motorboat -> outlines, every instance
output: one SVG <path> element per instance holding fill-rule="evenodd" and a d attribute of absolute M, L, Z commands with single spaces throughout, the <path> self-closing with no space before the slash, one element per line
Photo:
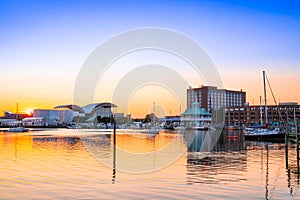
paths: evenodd
<path fill-rule="evenodd" d="M 65 127 L 68 129 L 82 129 L 82 126 L 75 124 L 74 124 L 70 126 Z"/>
<path fill-rule="evenodd" d="M 160 130 L 158 128 L 152 127 L 148 129 L 145 129 L 145 133 L 154 135 L 158 134 Z"/>
<path fill-rule="evenodd" d="M 209 126 L 208 125 L 204 125 L 198 124 L 200 125 L 191 126 L 186 129 L 193 130 L 208 130 L 209 128 Z"/>
<path fill-rule="evenodd" d="M 30 129 L 20 126 L 16 127 L 13 127 L 9 128 L 8 132 L 28 132 L 29 130 Z"/>

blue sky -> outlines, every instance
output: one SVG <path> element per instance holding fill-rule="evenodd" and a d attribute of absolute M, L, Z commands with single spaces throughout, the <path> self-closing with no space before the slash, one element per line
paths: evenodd
<path fill-rule="evenodd" d="M 50 93 L 62 97 L 50 103 L 69 103 L 72 99 L 72 88 L 79 69 L 86 58 L 99 44 L 112 36 L 125 31 L 141 27 L 159 27 L 172 29 L 185 34 L 200 44 L 207 52 L 216 65 L 223 79 L 225 87 L 236 89 L 242 88 L 249 91 L 249 101 L 258 95 L 252 89 L 251 76 L 261 79 L 261 70 L 266 69 L 270 77 L 274 77 L 274 84 L 277 89 L 278 98 L 288 101 L 300 101 L 298 93 L 288 97 L 280 92 L 285 88 L 280 85 L 279 77 L 285 80 L 294 80 L 285 87 L 292 87 L 298 83 L 300 68 L 300 5 L 299 1 L 241 1 L 231 0 L 219 1 L 214 1 L 71 1 L 0 1 L 0 55 L 1 81 L 0 92 L 4 94 L 11 90 L 21 95 L 10 94 L 0 102 L 0 110 L 5 110 L 14 107 L 15 102 L 24 99 L 28 103 L 35 96 L 47 95 L 46 88 Z M 16 82 L 22 81 L 24 84 L 3 87 L 3 83 L 7 81 Z M 245 82 L 236 81 L 240 84 L 231 80 L 240 80 L 240 77 L 245 77 Z M 39 97 L 38 101 L 47 101 L 46 97 Z M 28 90 L 35 90 L 29 95 L 25 95 Z M 25 103 L 27 107 L 32 105 Z"/>

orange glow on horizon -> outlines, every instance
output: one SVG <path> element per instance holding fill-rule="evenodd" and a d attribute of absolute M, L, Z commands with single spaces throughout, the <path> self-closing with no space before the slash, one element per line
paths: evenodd
<path fill-rule="evenodd" d="M 72 104 L 73 92 L 73 87 L 59 88 L 60 87 L 48 89 L 43 89 L 47 86 L 37 84 L 37 86 L 31 82 L 28 86 L 25 83 L 21 85 L 1 88 L 0 92 L 4 94 L 1 99 L 0 110 L 0 115 L 3 115 L 3 111 L 9 111 L 16 112 L 16 103 L 19 104 L 18 112 L 27 112 L 35 108 L 38 109 L 53 109 L 56 105 Z M 155 101 L 156 106 L 155 106 L 157 116 L 170 115 L 177 115 L 185 111 L 186 105 L 186 98 L 183 103 L 178 102 L 174 94 L 164 88 L 156 86 L 148 86 L 140 89 L 133 94 L 129 100 L 118 99 L 118 102 L 113 102 L 118 106 L 115 111 L 133 115 L 131 117 L 144 117 L 153 110 L 153 102 Z M 220 73 L 223 81 L 224 88 L 229 89 L 246 91 L 246 101 L 250 103 L 250 105 L 259 105 L 259 97 L 263 95 L 262 75 L 261 70 L 250 70 L 243 69 L 243 71 L 233 71 Z M 298 73 L 282 73 L 270 70 L 266 70 L 269 80 L 277 102 L 300 102 L 300 96 L 297 88 L 300 84 L 300 81 Z M 267 90 L 267 102 L 270 106 L 275 104 L 269 88 Z M 109 101 L 109 96 L 105 96 L 106 93 L 101 93 L 100 97 L 96 98 L 95 102 Z M 128 111 L 123 107 L 128 103 Z M 89 103 L 95 103 L 93 102 L 86 102 L 86 104 L 78 106 L 84 106 Z"/>
<path fill-rule="evenodd" d="M 162 87 L 155 85 L 150 85 L 142 88 L 134 93 L 129 100 L 129 111 L 133 117 L 144 117 L 147 115 L 145 114 L 154 113 L 154 111 L 156 116 L 161 117 L 168 115 L 178 115 L 180 112 L 180 105 L 179 101 L 175 95 L 166 89 Z M 185 104 L 185 102 L 182 103 Z"/>

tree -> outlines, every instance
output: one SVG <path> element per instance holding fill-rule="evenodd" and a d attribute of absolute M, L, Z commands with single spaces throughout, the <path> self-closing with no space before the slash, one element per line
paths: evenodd
<path fill-rule="evenodd" d="M 144 120 L 143 119 L 143 123 L 147 123 L 154 122 L 156 118 L 154 114 L 152 112 L 151 114 L 147 114 Z"/>
<path fill-rule="evenodd" d="M 111 122 L 111 118 L 109 117 L 105 117 L 97 116 L 97 119 L 98 123 L 105 123 L 106 124 Z"/>

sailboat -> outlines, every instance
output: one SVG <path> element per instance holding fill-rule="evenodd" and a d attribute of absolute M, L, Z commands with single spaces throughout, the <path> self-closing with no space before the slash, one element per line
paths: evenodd
<path fill-rule="evenodd" d="M 8 130 L 8 132 L 28 132 L 29 130 L 29 129 L 22 126 L 18 126 L 14 127 L 10 127 Z M 18 104 L 17 102 L 16 113 L 16 120 L 18 120 Z"/>
<path fill-rule="evenodd" d="M 246 128 L 244 135 L 245 139 L 252 140 L 283 140 L 285 137 L 285 133 L 280 132 L 280 129 L 278 128 L 272 129 L 268 128 L 268 113 L 267 109 L 266 92 L 266 88 L 265 77 L 266 79 L 265 71 L 263 71 L 264 92 L 265 106 L 264 104 L 265 114 L 265 125 L 263 125 L 262 120 L 262 114 L 261 115 L 261 126 L 256 128 Z M 262 112 L 261 106 L 260 109 L 260 113 L 262 113 Z"/>
<path fill-rule="evenodd" d="M 154 122 L 151 123 L 150 126 L 146 127 L 145 133 L 155 135 L 159 133 L 160 129 L 160 128 L 156 123 L 155 108 L 155 101 L 153 104 L 154 109 L 153 107 L 153 114 Z"/>
<path fill-rule="evenodd" d="M 258 124 L 256 123 L 252 124 L 244 129 L 248 132 L 253 131 L 257 129 L 267 129 L 268 127 L 268 125 L 263 123 L 262 108 L 262 99 L 260 95 L 260 111 L 259 109 L 260 113 L 260 123 Z"/>

